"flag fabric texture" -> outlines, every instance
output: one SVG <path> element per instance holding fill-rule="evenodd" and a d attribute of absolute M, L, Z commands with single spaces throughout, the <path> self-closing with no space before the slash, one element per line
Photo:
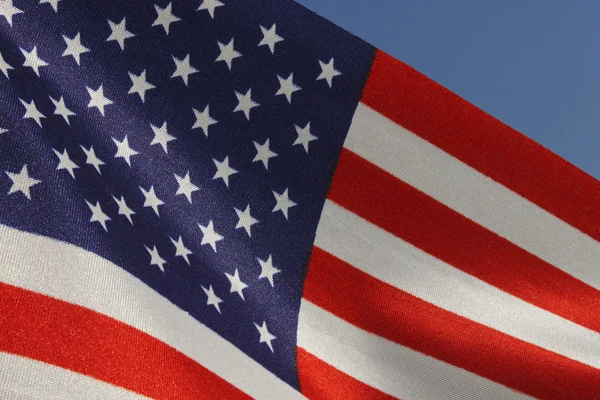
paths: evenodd
<path fill-rule="evenodd" d="M 600 399 L 600 182 L 392 57 L 289 0 L 113 0 L 0 0 L 0 398 L 5 399 L 201 399 L 206 398 L 313 399 Z"/>

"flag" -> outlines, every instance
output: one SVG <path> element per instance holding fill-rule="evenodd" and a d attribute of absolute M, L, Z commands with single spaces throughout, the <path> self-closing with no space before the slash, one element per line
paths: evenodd
<path fill-rule="evenodd" d="M 0 393 L 2 398 L 163 399 L 239 398 L 280 399 L 307 398 L 340 399 L 394 398 L 409 399 L 600 399 L 600 207 L 600 182 L 395 59 L 290 0 L 158 0 L 152 1 L 0 0 Z"/>

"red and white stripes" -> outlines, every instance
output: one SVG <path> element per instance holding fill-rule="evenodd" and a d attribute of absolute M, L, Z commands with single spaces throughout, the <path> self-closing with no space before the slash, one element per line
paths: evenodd
<path fill-rule="evenodd" d="M 546 150 L 400 62 L 379 51 L 341 155 L 319 226 L 307 277 L 299 321 L 299 370 L 302 392 L 314 398 L 364 398 L 364 390 L 376 397 L 389 395 L 405 399 L 500 398 L 594 399 L 600 392 L 600 242 L 600 212 L 591 205 L 600 197 L 600 183 Z M 317 389 L 325 385 L 336 388 L 324 393 Z"/>

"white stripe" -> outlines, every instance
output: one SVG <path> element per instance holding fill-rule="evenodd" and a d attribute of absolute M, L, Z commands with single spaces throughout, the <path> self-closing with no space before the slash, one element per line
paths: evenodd
<path fill-rule="evenodd" d="M 489 178 L 423 139 L 400 126 L 363 104 L 359 104 L 344 146 L 405 182 L 549 263 L 600 290 L 600 276 L 598 265 L 600 258 L 600 243 L 536 205 Z M 491 133 L 481 132 L 482 135 Z"/>
<path fill-rule="evenodd" d="M 538 346 L 597 368 L 600 367 L 600 334 L 528 303 L 451 266 L 363 219 L 327 199 L 318 227 L 315 244 L 319 247 L 374 277 L 437 306 Z"/>
<path fill-rule="evenodd" d="M 149 398 L 140 395 L 81 374 L 60 368 L 49 364 L 11 354 L 0 352 L 0 398 L 4 400 L 48 400 L 71 399 L 102 400 L 110 399 L 119 400 L 140 400 Z"/>
<path fill-rule="evenodd" d="M 528 396 L 518 393 L 504 386 L 459 368 L 438 360 L 357 328 L 334 315 L 303 299 L 301 305 L 299 318 L 298 345 L 302 348 L 339 370 L 370 386 L 390 395 L 404 399 L 442 400 L 489 399 L 528 399 Z"/>
<path fill-rule="evenodd" d="M 48 238 L 27 233 L 5 226 L 0 226 L 0 281 L 85 307 L 119 320 L 144 332 L 173 347 L 254 398 L 302 398 L 299 393 L 249 357 L 236 347 L 177 307 L 133 276 L 114 264 L 92 253 L 72 245 L 58 242 Z"/>

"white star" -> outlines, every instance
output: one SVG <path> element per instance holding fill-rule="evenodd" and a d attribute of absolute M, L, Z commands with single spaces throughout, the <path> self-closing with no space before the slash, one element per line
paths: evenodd
<path fill-rule="evenodd" d="M 96 107 L 100 112 L 103 117 L 105 114 L 105 107 L 114 103 L 111 100 L 104 96 L 103 85 L 100 85 L 98 89 L 94 90 L 86 86 L 86 88 L 90 97 L 90 100 L 87 107 L 89 108 Z"/>
<path fill-rule="evenodd" d="M 295 124 L 295 128 L 298 136 L 294 142 L 293 145 L 301 144 L 304 148 L 307 154 L 309 150 L 309 142 L 319 139 L 310 132 L 310 122 L 303 128 L 302 128 Z"/>
<path fill-rule="evenodd" d="M 25 58 L 23 65 L 23 67 L 31 67 L 37 76 L 39 77 L 40 75 L 39 69 L 42 67 L 48 66 L 49 64 L 40 58 L 37 53 L 37 46 L 34 46 L 32 50 L 28 52 L 21 47 L 20 50 Z"/>
<path fill-rule="evenodd" d="M 342 74 L 334 67 L 334 60 L 332 57 L 328 64 L 326 64 L 319 60 L 319 63 L 322 71 L 316 80 L 322 80 L 322 79 L 326 80 L 330 88 L 332 88 L 333 78 Z"/>
<path fill-rule="evenodd" d="M 182 194 L 186 196 L 190 204 L 192 204 L 192 193 L 199 190 L 197 186 L 191 183 L 190 176 L 189 175 L 189 170 L 183 178 L 174 173 L 176 179 L 179 186 L 178 191 L 177 189 L 176 195 Z"/>
<path fill-rule="evenodd" d="M 25 195 L 27 199 L 31 200 L 31 195 L 30 193 L 31 187 L 41 182 L 41 181 L 33 178 L 29 176 L 27 165 L 25 163 L 19 173 L 14 173 L 6 171 L 5 172 L 12 181 L 12 185 L 7 194 L 21 192 Z"/>
<path fill-rule="evenodd" d="M 176 248 L 176 256 L 180 256 L 184 258 L 184 259 L 188 265 L 190 264 L 188 255 L 190 255 L 194 253 L 185 247 L 181 236 L 178 237 L 180 238 L 176 241 L 172 238 L 170 238 L 171 241 Z"/>
<path fill-rule="evenodd" d="M 172 14 L 172 3 L 169 3 L 164 9 L 155 4 L 155 9 L 157 13 L 157 19 L 153 22 L 152 26 L 162 26 L 168 36 L 170 24 L 181 20 Z"/>
<path fill-rule="evenodd" d="M 244 228 L 250 238 L 251 236 L 251 226 L 259 222 L 258 220 L 251 216 L 250 207 L 248 204 L 244 211 L 239 210 L 236 208 L 234 208 L 238 217 L 238 221 L 235 228 L 237 229 Z"/>
<path fill-rule="evenodd" d="M 146 70 L 143 70 L 140 75 L 136 75 L 130 72 L 128 73 L 130 78 L 132 82 L 132 86 L 127 94 L 132 94 L 137 93 L 141 99 L 142 103 L 146 102 L 145 101 L 145 95 L 146 91 L 150 90 L 155 88 L 155 86 L 149 83 L 146 79 Z"/>
<path fill-rule="evenodd" d="M 214 19 L 214 13 L 216 8 L 224 5 L 221 1 L 217 0 L 203 0 L 202 4 L 201 4 L 197 10 L 207 10 L 211 17 L 212 18 Z"/>
<path fill-rule="evenodd" d="M 188 81 L 189 75 L 200 72 L 191 66 L 189 61 L 190 55 L 188 54 L 185 58 L 179 59 L 173 56 L 173 61 L 175 62 L 176 68 L 175 72 L 172 74 L 171 78 L 181 77 L 183 81 L 186 86 L 188 85 Z"/>
<path fill-rule="evenodd" d="M 59 163 L 56 169 L 59 170 L 64 169 L 68 171 L 71 176 L 75 179 L 74 169 L 75 169 L 79 168 L 79 166 L 71 160 L 66 149 L 65 148 L 62 154 L 58 151 L 54 149 L 53 150 L 54 152 L 59 159 Z"/>
<path fill-rule="evenodd" d="M 165 273 L 164 266 L 165 263 L 166 265 L 166 260 L 163 259 L 159 254 L 157 247 L 154 245 L 152 249 L 151 249 L 146 246 L 144 246 L 146 250 L 147 250 L 151 257 L 150 265 L 154 265 L 158 266 L 161 271 L 161 272 Z"/>
<path fill-rule="evenodd" d="M 159 214 L 158 206 L 166 204 L 161 200 L 159 199 L 155 193 L 155 191 L 153 185 L 152 185 L 148 191 L 147 191 L 140 186 L 141 187 L 139 187 L 145 197 L 145 201 L 144 202 L 143 207 L 150 207 L 153 209 L 157 216 L 161 216 Z"/>
<path fill-rule="evenodd" d="M 281 272 L 278 268 L 274 267 L 272 263 L 272 257 L 270 254 L 267 260 L 262 260 L 258 257 L 257 259 L 261 267 L 261 273 L 258 279 L 267 278 L 272 287 L 274 287 L 274 278 L 273 280 L 274 275 Z"/>
<path fill-rule="evenodd" d="M 8 70 L 14 70 L 14 68 L 5 61 L 1 53 L 0 54 L 0 70 L 8 79 Z"/>
<path fill-rule="evenodd" d="M 203 286 L 201 286 L 206 295 L 208 296 L 207 301 L 207 305 L 212 305 L 216 308 L 220 315 L 221 313 L 219 304 L 223 302 L 223 300 L 218 297 L 214 292 L 212 285 L 209 285 L 209 289 L 207 289 Z"/>
<path fill-rule="evenodd" d="M 115 23 L 109 20 L 108 21 L 111 30 L 111 34 L 109 36 L 106 41 L 116 41 L 119 45 L 122 51 L 124 51 L 125 44 L 125 40 L 134 37 L 136 35 L 126 30 L 126 19 L 125 16 L 119 24 Z"/>
<path fill-rule="evenodd" d="M 238 104 L 234 110 L 234 112 L 243 111 L 247 119 L 250 120 L 250 113 L 251 109 L 260 106 L 260 104 L 255 102 L 251 99 L 251 87 L 244 96 L 236 91 L 235 92 L 238 102 Z"/>
<path fill-rule="evenodd" d="M 291 104 L 292 94 L 297 91 L 301 90 L 300 87 L 293 83 L 293 72 L 287 77 L 289 78 L 284 79 L 278 75 L 277 76 L 279 81 L 280 87 L 276 93 L 276 95 L 285 95 L 286 99 L 287 99 L 289 104 Z"/>
<path fill-rule="evenodd" d="M 40 127 L 42 126 L 41 121 L 42 118 L 46 118 L 46 116 L 41 113 L 37 108 L 33 100 L 33 99 L 28 103 L 21 99 L 19 99 L 22 104 L 26 109 L 26 111 L 23 117 L 21 118 L 25 119 L 30 118 L 34 120 Z"/>
<path fill-rule="evenodd" d="M 273 190 L 273 194 L 276 200 L 276 204 L 272 212 L 281 211 L 287 220 L 288 218 L 288 210 L 293 207 L 297 205 L 296 203 L 289 199 L 288 194 L 288 189 L 286 188 L 284 192 L 279 194 Z"/>
<path fill-rule="evenodd" d="M 64 98 L 61 96 L 59 100 L 56 100 L 50 96 L 49 97 L 50 99 L 54 105 L 55 106 L 54 115 L 61 115 L 68 125 L 70 125 L 69 116 L 71 116 L 76 115 L 76 114 L 67 108 L 64 101 Z"/>
<path fill-rule="evenodd" d="M 127 134 L 124 138 L 121 142 L 115 138 L 112 138 L 114 142 L 117 147 L 117 151 L 114 158 L 123 158 L 131 168 L 131 157 L 139 153 L 133 149 L 129 146 Z"/>
<path fill-rule="evenodd" d="M 230 293 L 238 293 L 238 294 L 241 298 L 241 299 L 245 301 L 243 290 L 249 286 L 240 280 L 238 269 L 236 269 L 233 276 L 227 273 L 225 273 L 231 284 Z"/>
<path fill-rule="evenodd" d="M 263 35 L 263 39 L 261 41 L 257 46 L 267 45 L 269 48 L 272 54 L 274 54 L 275 48 L 276 43 L 283 41 L 284 39 L 278 35 L 277 36 L 276 29 L 276 24 L 273 24 L 271 28 L 267 30 L 267 29 L 262 26 L 260 26 Z"/>
<path fill-rule="evenodd" d="M 123 195 L 119 200 L 116 196 L 112 195 L 113 198 L 118 205 L 119 208 L 118 213 L 120 215 L 124 215 L 133 226 L 132 216 L 131 218 L 131 216 L 136 213 L 127 205 Z"/>
<path fill-rule="evenodd" d="M 268 165 L 269 159 L 277 156 L 278 154 L 270 150 L 269 143 L 270 139 L 266 139 L 265 143 L 261 145 L 257 142 L 253 142 L 257 152 L 253 160 L 254 163 L 258 161 L 262 162 L 266 170 L 268 170 Z"/>
<path fill-rule="evenodd" d="M 199 224 L 198 225 L 201 230 L 203 234 L 203 237 L 201 241 L 201 245 L 209 244 L 212 248 L 214 252 L 217 252 L 216 243 L 224 239 L 224 237 L 217 233 L 214 229 L 214 225 L 212 219 L 207 226 L 203 226 Z"/>
<path fill-rule="evenodd" d="M 40 0 L 41 1 L 38 3 L 42 4 L 47 3 L 51 5 L 55 12 L 58 12 L 58 2 L 61 0 Z"/>
<path fill-rule="evenodd" d="M 78 34 L 71 39 L 63 35 L 63 38 L 67 46 L 65 50 L 62 55 L 63 57 L 68 56 L 72 56 L 78 65 L 80 65 L 80 58 L 81 54 L 85 53 L 90 51 L 90 49 L 86 47 L 81 44 L 80 33 L 76 33 Z"/>
<path fill-rule="evenodd" d="M 176 138 L 168 133 L 167 127 L 167 123 L 168 122 L 164 121 L 161 127 L 157 127 L 151 124 L 150 124 L 155 136 L 150 144 L 153 145 L 157 144 L 161 145 L 165 153 L 168 154 L 167 144 L 171 141 L 176 140 Z"/>
<path fill-rule="evenodd" d="M 212 160 L 217 168 L 217 170 L 213 178 L 213 179 L 222 179 L 228 188 L 229 184 L 229 177 L 234 174 L 238 173 L 238 171 L 230 167 L 228 157 L 224 157 L 226 158 L 221 162 L 215 159 Z"/>
<path fill-rule="evenodd" d="M 234 49 L 234 39 L 232 38 L 229 43 L 225 45 L 219 41 L 217 41 L 220 50 L 220 54 L 214 62 L 225 61 L 230 71 L 232 68 L 232 62 L 234 59 L 242 56 L 243 55 Z"/>
<path fill-rule="evenodd" d="M 255 327 L 259 331 L 260 335 L 259 343 L 266 343 L 269 348 L 273 353 L 274 351 L 271 341 L 277 338 L 269 332 L 265 321 L 264 320 L 262 326 L 257 325 L 259 324 L 254 323 Z"/>
<path fill-rule="evenodd" d="M 8 132 L 8 130 L 4 128 L 1 128 L 0 126 L 0 135 L 4 133 Z"/>
<path fill-rule="evenodd" d="M 88 164 L 92 165 L 96 169 L 99 174 L 101 174 L 100 167 L 100 166 L 105 164 L 104 162 L 97 157 L 93 148 L 93 146 L 90 146 L 89 150 L 84 147 L 85 146 L 80 145 L 80 146 L 86 155 L 86 164 Z"/>
<path fill-rule="evenodd" d="M 0 15 L 4 16 L 11 27 L 12 25 L 12 18 L 15 14 L 22 13 L 23 11 L 13 6 L 13 0 L 1 0 L 0 3 Z"/>
<path fill-rule="evenodd" d="M 106 222 L 112 220 L 103 211 L 98 201 L 97 200 L 96 205 L 94 205 L 86 200 L 86 203 L 92 212 L 92 217 L 90 218 L 90 222 L 98 222 L 102 225 L 103 229 L 107 232 L 108 231 L 107 227 Z"/>
<path fill-rule="evenodd" d="M 202 112 L 195 109 L 193 109 L 194 115 L 195 113 L 196 120 L 192 128 L 193 129 L 201 128 L 205 136 L 208 137 L 208 130 L 209 126 L 217 123 L 218 121 L 212 118 L 209 113 L 209 105 L 207 105 Z"/>

